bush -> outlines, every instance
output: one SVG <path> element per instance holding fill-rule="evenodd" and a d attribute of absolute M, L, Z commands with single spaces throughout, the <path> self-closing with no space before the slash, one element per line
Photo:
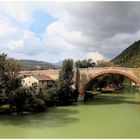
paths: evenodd
<path fill-rule="evenodd" d="M 35 111 L 41 112 L 45 110 L 46 109 L 45 102 L 43 99 L 35 98 L 34 101 L 34 107 Z"/>
<path fill-rule="evenodd" d="M 58 105 L 58 100 L 59 102 L 58 97 L 57 88 L 55 87 L 53 87 L 48 90 L 47 91 L 43 98 L 45 102 L 46 106 L 53 106 Z"/>
<path fill-rule="evenodd" d="M 32 109 L 34 99 L 34 95 L 31 90 L 27 89 L 29 88 L 25 88 L 21 87 L 23 88 L 19 88 L 11 92 L 9 96 L 9 100 L 10 108 L 12 108 L 12 106 L 16 106 L 16 109 L 17 113 L 22 113 L 24 111 L 31 111 Z"/>

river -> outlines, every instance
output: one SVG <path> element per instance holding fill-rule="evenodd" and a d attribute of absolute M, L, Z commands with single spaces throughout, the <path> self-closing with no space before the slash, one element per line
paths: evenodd
<path fill-rule="evenodd" d="M 64 107 L 55 107 L 47 109 L 46 113 L 31 114 L 19 116 L 20 115 L 12 115 L 8 116 L 4 115 L 0 116 L 0 138 L 140 138 L 140 93 L 134 92 L 130 92 L 113 93 L 107 94 L 102 94 L 98 95 L 91 100 L 82 104 L 80 104 Z"/>

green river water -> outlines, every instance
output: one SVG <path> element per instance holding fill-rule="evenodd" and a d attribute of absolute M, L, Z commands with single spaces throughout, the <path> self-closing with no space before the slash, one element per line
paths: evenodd
<path fill-rule="evenodd" d="M 140 138 L 140 93 L 134 92 L 132 93 L 130 92 L 124 93 L 102 94 L 98 95 L 93 99 L 88 102 L 77 105 L 70 106 L 64 107 L 55 107 L 47 109 L 46 113 L 31 114 L 19 116 L 20 115 L 9 115 L 11 116 L 1 115 L 0 118 L 0 138 Z"/>

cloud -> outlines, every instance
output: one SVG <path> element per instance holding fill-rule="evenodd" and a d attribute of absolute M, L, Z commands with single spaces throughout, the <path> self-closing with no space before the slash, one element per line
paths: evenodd
<path fill-rule="evenodd" d="M 101 53 L 97 52 L 91 52 L 87 53 L 86 57 L 87 59 L 92 58 L 94 61 L 95 62 L 99 60 L 105 60 L 106 59 Z"/>
<path fill-rule="evenodd" d="M 75 3 L 70 2 L 66 2 L 61 5 L 61 17 L 59 17 L 60 24 L 61 23 L 63 23 L 63 28 L 61 31 L 61 38 L 65 39 L 66 42 L 75 46 L 74 48 L 75 52 L 80 50 L 81 51 L 85 52 L 83 56 L 87 53 L 94 52 L 98 52 L 99 54 L 103 54 L 105 58 L 110 58 L 110 59 L 116 56 L 123 50 L 134 42 L 134 41 L 139 40 L 139 33 L 138 33 L 140 29 L 139 25 L 140 23 L 140 16 L 139 9 L 140 3 L 138 2 L 73 2 Z M 56 35 L 57 37 L 57 33 L 56 31 Z"/>
<path fill-rule="evenodd" d="M 3 51 L 16 58 L 36 59 L 50 61 L 58 61 L 67 58 L 73 58 L 74 60 L 87 58 L 92 57 L 94 61 L 104 59 L 111 59 L 118 55 L 119 53 L 130 45 L 137 40 L 139 40 L 140 32 L 140 11 L 139 13 L 140 2 L 96 2 L 92 1 L 84 2 L 54 2 L 48 1 L 41 2 L 0 2 L 0 51 Z"/>
<path fill-rule="evenodd" d="M 32 20 L 31 14 L 34 10 L 34 8 L 32 8 L 31 3 L 32 2 L 27 2 L 27 3 L 22 1 L 20 2 L 16 1 L 14 2 L 0 2 L 0 7 L 1 13 L 14 19 L 18 20 L 20 22 L 25 24 L 26 23 L 30 23 Z"/>
<path fill-rule="evenodd" d="M 12 40 L 14 41 L 9 41 L 8 45 L 9 43 L 9 49 L 11 49 L 11 50 L 16 48 L 19 47 L 23 47 L 24 44 L 22 43 L 24 43 L 23 40 Z"/>
<path fill-rule="evenodd" d="M 13 35 L 17 30 L 17 28 L 13 27 L 11 23 L 10 25 L 10 22 L 7 20 L 3 18 L 1 18 L 0 21 L 0 37 L 4 37 L 2 38 Z"/>

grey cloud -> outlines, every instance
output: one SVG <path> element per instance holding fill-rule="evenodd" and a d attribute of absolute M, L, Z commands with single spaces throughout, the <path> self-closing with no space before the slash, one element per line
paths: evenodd
<path fill-rule="evenodd" d="M 140 14 L 139 10 L 140 6 L 140 2 L 72 2 L 65 2 L 63 6 L 65 7 L 65 9 L 70 16 L 68 22 L 67 21 L 66 26 L 70 31 L 74 31 L 76 30 L 82 32 L 84 35 L 95 38 L 96 40 L 90 44 L 92 42 L 87 43 L 87 45 L 81 43 L 79 46 L 81 45 L 81 49 L 88 50 L 86 51 L 91 50 L 100 52 L 110 58 L 114 57 L 133 42 L 138 39 L 140 38 L 136 35 L 140 28 Z M 112 37 L 117 35 L 120 34 L 120 36 L 124 34 L 130 34 L 129 38 L 126 37 L 125 40 L 117 39 L 118 43 L 117 44 L 115 40 L 108 42 Z M 73 44 L 75 43 L 77 42 L 73 42 Z"/>
<path fill-rule="evenodd" d="M 72 16 L 71 15 L 72 19 L 74 16 L 74 20 L 70 19 L 72 20 L 72 25 L 74 25 L 70 28 L 81 30 L 85 33 L 90 33 L 90 35 L 95 35 L 100 38 L 101 37 L 109 37 L 116 34 L 117 33 L 132 33 L 136 32 L 139 28 L 140 22 L 140 11 L 139 13 L 140 2 L 78 2 L 80 3 L 76 3 L 73 7 L 74 3 L 69 5 L 67 9 L 67 10 Z"/>

